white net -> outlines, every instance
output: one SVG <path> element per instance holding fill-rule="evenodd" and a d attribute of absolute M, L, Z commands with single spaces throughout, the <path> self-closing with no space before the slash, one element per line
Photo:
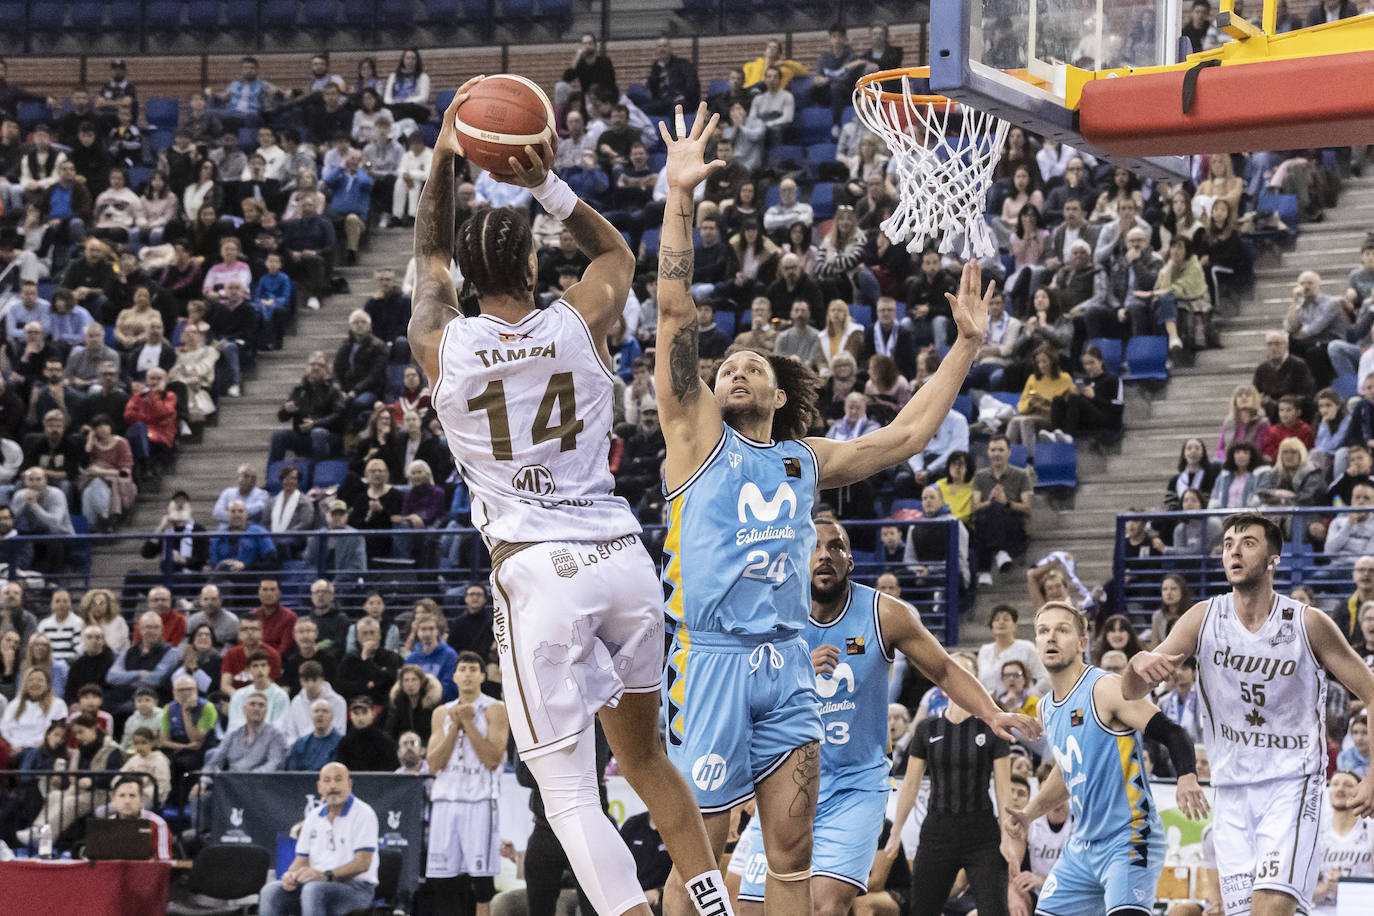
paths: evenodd
<path fill-rule="evenodd" d="M 992 257 L 999 248 L 984 217 L 985 204 L 1009 126 L 1003 119 L 942 99 L 935 103 L 912 95 L 909 76 L 902 76 L 901 99 L 884 101 L 881 83 L 871 83 L 857 87 L 852 98 L 856 112 L 865 125 L 882 139 L 891 155 L 898 182 L 899 200 L 896 210 L 880 227 L 895 244 L 905 242 L 913 254 L 933 240 L 943 255 L 958 250 L 962 259 Z"/>

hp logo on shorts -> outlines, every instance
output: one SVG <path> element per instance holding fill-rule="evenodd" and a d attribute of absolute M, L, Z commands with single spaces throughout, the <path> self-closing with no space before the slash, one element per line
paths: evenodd
<path fill-rule="evenodd" d="M 724 782 L 727 771 L 727 764 L 722 757 L 714 753 L 710 753 L 697 759 L 693 766 L 691 773 L 694 784 L 703 791 L 712 791 L 718 789 Z"/>

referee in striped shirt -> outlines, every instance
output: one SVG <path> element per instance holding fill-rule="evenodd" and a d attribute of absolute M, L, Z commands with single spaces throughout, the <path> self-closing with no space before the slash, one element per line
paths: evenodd
<path fill-rule="evenodd" d="M 898 836 L 913 806 L 923 775 L 932 777 L 929 802 L 912 871 L 910 916 L 940 916 L 960 868 L 964 870 L 980 916 L 1008 916 L 1008 863 L 1000 851 L 1002 834 L 988 789 L 995 785 L 998 811 L 1005 810 L 1010 800 L 1011 777 L 1008 741 L 998 737 L 985 723 L 951 701 L 942 715 L 921 720 L 910 743 L 910 756 L 900 792 L 892 832 Z M 976 665 L 966 655 L 958 655 L 958 662 L 973 673 Z"/>

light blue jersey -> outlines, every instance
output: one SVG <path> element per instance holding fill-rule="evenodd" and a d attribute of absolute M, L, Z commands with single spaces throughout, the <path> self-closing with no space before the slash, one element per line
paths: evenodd
<path fill-rule="evenodd" d="M 783 638 L 796 635 L 804 626 L 810 606 L 809 564 L 816 537 L 811 517 L 818 485 L 818 465 L 814 452 L 798 439 L 765 444 L 746 438 L 726 425 L 716 446 L 701 468 L 684 484 L 669 494 L 670 518 L 665 544 L 665 606 L 686 648 L 696 633 L 723 633 L 737 636 Z"/>
<path fill-rule="evenodd" d="M 1098 716 L 1093 699 L 1094 684 L 1109 673 L 1090 665 L 1064 699 L 1056 702 L 1051 694 L 1038 704 L 1046 736 L 1069 792 L 1074 828 L 1063 852 L 1043 886 L 1035 912 L 1049 916 L 1098 916 L 1105 914 L 1151 914 L 1167 846 L 1162 824 L 1148 784 L 1140 736 L 1133 730 L 1111 730 Z"/>
<path fill-rule="evenodd" d="M 811 648 L 824 644 L 835 645 L 841 657 L 833 672 L 816 676 L 816 689 L 820 696 L 825 743 L 821 751 L 820 799 L 843 789 L 884 790 L 890 765 L 887 759 L 887 689 L 892 657 L 882 639 L 878 614 L 879 593 L 869 587 L 851 583 L 846 604 L 836 620 L 824 625 L 809 617 L 801 636 Z"/>

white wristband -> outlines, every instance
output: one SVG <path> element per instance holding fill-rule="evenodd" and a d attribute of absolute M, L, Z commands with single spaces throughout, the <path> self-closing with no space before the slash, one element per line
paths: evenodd
<path fill-rule="evenodd" d="M 544 181 L 539 187 L 531 189 L 532 196 L 549 214 L 561 221 L 566 220 L 572 213 L 578 202 L 576 194 L 567 183 L 553 172 L 549 172 Z"/>

